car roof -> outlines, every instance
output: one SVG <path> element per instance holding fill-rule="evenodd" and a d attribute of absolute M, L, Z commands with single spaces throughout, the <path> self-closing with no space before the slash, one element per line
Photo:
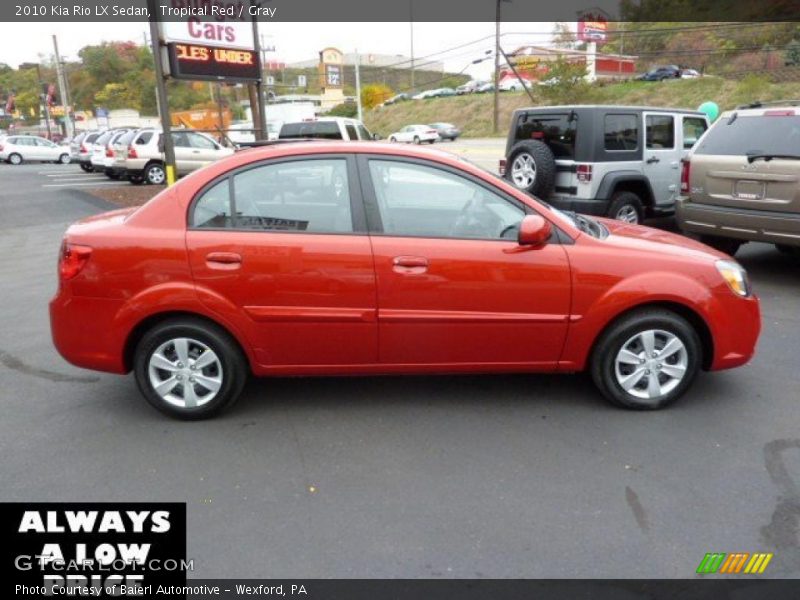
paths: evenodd
<path fill-rule="evenodd" d="M 788 103 L 783 105 L 779 104 L 770 104 L 765 106 L 750 108 L 742 108 L 725 111 L 720 115 L 720 119 L 729 117 L 736 113 L 738 117 L 742 117 L 765 116 L 767 113 L 777 111 L 793 111 L 795 115 L 800 114 L 800 107 Z"/>
<path fill-rule="evenodd" d="M 515 112 L 543 111 L 560 110 L 593 110 L 600 109 L 641 111 L 654 112 L 663 112 L 689 114 L 701 116 L 705 116 L 705 113 L 695 110 L 680 108 L 663 107 L 628 105 L 616 105 L 588 104 L 584 105 L 577 104 L 573 105 L 562 105 L 540 106 L 523 107 L 515 110 Z"/>

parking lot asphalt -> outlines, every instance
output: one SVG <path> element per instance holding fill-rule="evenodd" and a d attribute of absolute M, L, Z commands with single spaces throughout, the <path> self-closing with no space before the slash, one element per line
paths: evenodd
<path fill-rule="evenodd" d="M 736 257 L 748 268 L 762 302 L 763 332 L 755 359 L 743 369 L 701 375 L 689 393 L 674 408 L 654 413 L 629 412 L 608 407 L 585 376 L 461 376 L 276 379 L 251 380 L 240 403 L 216 420 L 178 423 L 154 411 L 140 397 L 132 377 L 95 373 L 72 367 L 59 357 L 50 341 L 47 304 L 56 289 L 56 255 L 67 223 L 108 207 L 73 187 L 43 187 L 49 173 L 77 167 L 0 164 L 0 282 L 0 403 L 0 474 L 3 501 L 185 501 L 188 506 L 188 554 L 195 562 L 193 577 L 443 577 L 557 577 L 690 578 L 706 552 L 775 552 L 765 577 L 800 576 L 800 361 L 800 265 L 764 244 L 747 244 Z"/>

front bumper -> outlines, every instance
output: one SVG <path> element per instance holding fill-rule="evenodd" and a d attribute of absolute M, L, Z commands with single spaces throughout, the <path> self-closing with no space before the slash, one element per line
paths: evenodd
<path fill-rule="evenodd" d="M 688 197 L 681 197 L 677 200 L 676 211 L 677 222 L 682 231 L 705 235 L 781 244 L 800 246 L 800 214 L 783 212 L 717 206 L 694 202 Z"/>
<path fill-rule="evenodd" d="M 709 323 L 712 332 L 714 348 L 710 370 L 721 370 L 737 367 L 747 363 L 754 355 L 761 328 L 760 303 L 757 296 L 743 298 L 736 296 L 727 289 L 720 289 L 714 296 L 714 304 L 713 317 Z"/>

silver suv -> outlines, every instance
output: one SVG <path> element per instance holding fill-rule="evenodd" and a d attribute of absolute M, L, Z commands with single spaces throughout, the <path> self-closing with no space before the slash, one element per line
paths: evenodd
<path fill-rule="evenodd" d="M 113 168 L 124 172 L 125 176 L 134 184 L 147 183 L 157 185 L 166 183 L 166 172 L 164 166 L 164 150 L 161 130 L 150 128 L 138 130 L 131 135 L 123 136 L 118 142 L 118 146 L 114 148 L 115 159 Z M 234 150 L 222 146 L 206 134 L 190 130 L 176 130 L 171 132 L 175 149 L 177 175 L 182 176 L 222 158 L 232 155 Z"/>
<path fill-rule="evenodd" d="M 707 117 L 701 112 L 668 108 L 590 105 L 519 108 L 513 115 L 504 158 L 500 163 L 500 172 L 517 187 L 562 209 L 638 223 L 645 218 L 673 214 L 680 186 L 681 161 L 708 127 Z"/>

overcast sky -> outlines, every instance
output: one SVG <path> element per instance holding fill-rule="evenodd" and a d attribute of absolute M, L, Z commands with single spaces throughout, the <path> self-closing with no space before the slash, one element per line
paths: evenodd
<path fill-rule="evenodd" d="M 277 50 L 268 57 L 277 61 L 292 62 L 317 58 L 318 51 L 328 46 L 336 47 L 345 52 L 357 51 L 364 53 L 399 54 L 410 55 L 410 25 L 406 23 L 262 23 L 259 30 Z M 81 47 L 106 41 L 131 40 L 141 44 L 148 29 L 147 23 L 0 23 L 0 61 L 16 67 L 23 62 L 37 62 L 41 55 L 46 58 L 53 54 L 52 35 L 57 35 L 62 58 L 75 59 Z M 414 23 L 414 56 L 420 57 L 445 50 L 482 38 L 489 38 L 482 42 L 432 57 L 428 60 L 444 60 L 446 70 L 455 72 L 460 71 L 474 59 L 493 47 L 494 23 Z M 554 24 L 549 22 L 529 23 L 504 23 L 501 30 L 505 33 L 502 43 L 504 50 L 508 51 L 523 43 L 541 43 L 549 40 Z M 470 65 L 465 72 L 479 77 L 491 72 L 490 61 L 477 65 Z"/>

